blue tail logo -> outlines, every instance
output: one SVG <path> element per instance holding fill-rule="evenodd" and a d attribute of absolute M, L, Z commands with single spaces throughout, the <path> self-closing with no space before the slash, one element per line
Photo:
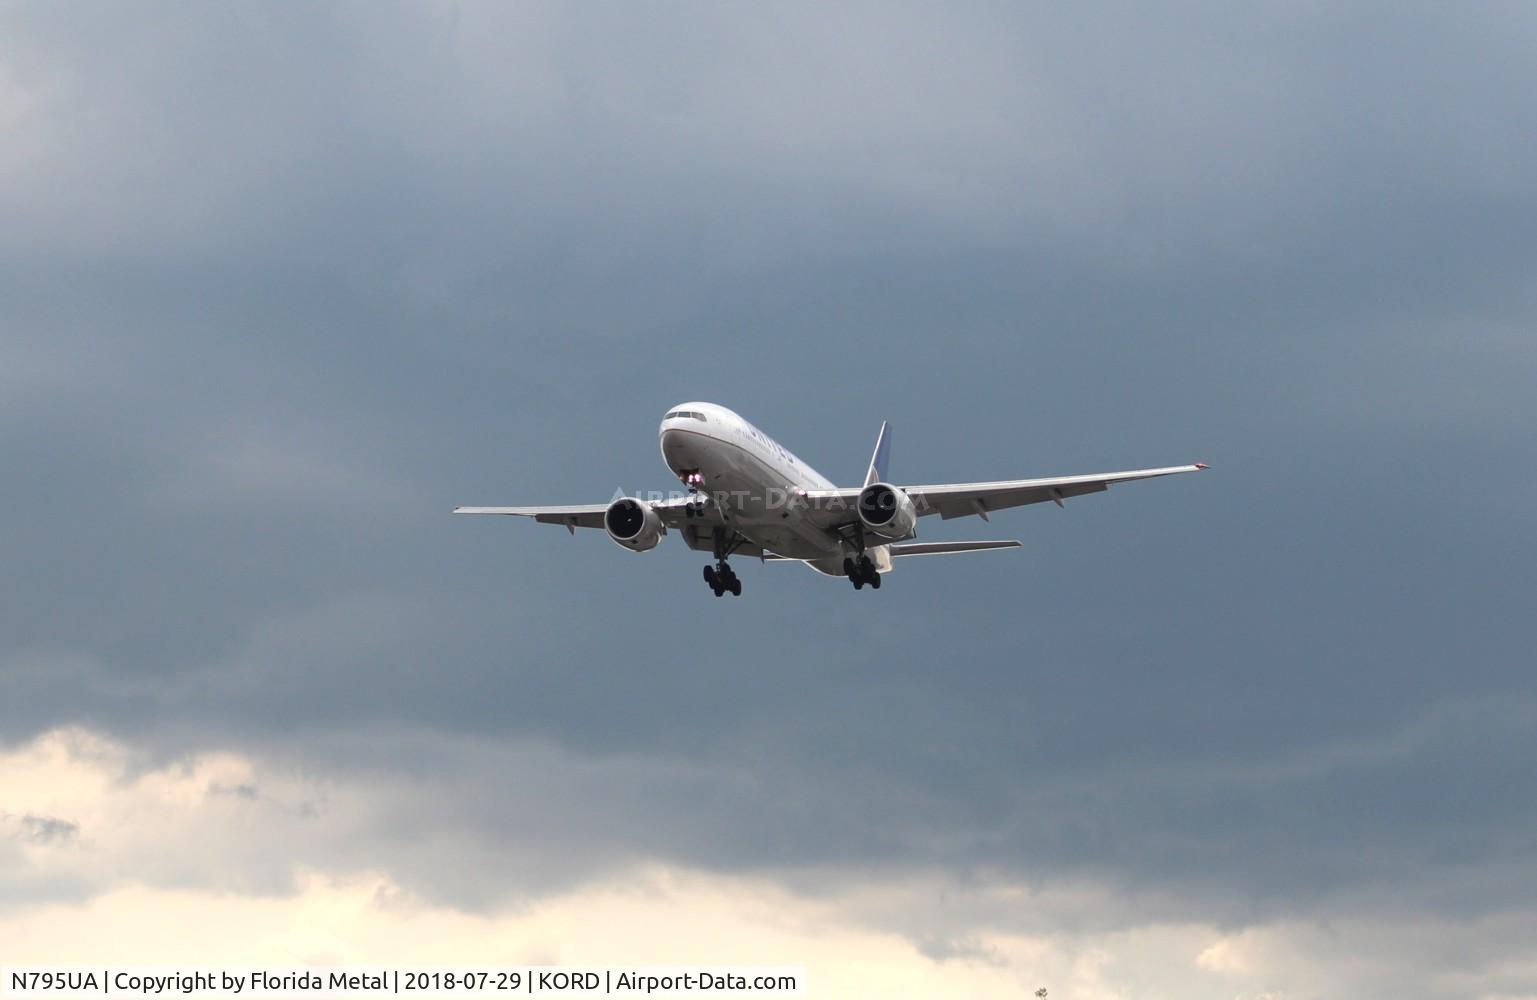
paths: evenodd
<path fill-rule="evenodd" d="M 864 483 L 867 486 L 873 483 L 887 481 L 887 473 L 890 448 L 890 431 L 889 422 L 883 422 L 879 432 L 877 440 Z"/>

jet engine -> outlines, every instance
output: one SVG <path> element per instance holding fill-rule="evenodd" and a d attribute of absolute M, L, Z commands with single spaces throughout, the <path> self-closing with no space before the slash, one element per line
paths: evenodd
<path fill-rule="evenodd" d="M 859 495 L 857 504 L 859 516 L 866 530 L 888 540 L 896 540 L 912 537 L 916 524 L 917 514 L 913 503 L 906 493 L 886 483 L 874 483 L 864 488 Z"/>
<path fill-rule="evenodd" d="M 656 547 L 664 531 L 664 526 L 659 516 L 652 507 L 634 498 L 624 497 L 611 502 L 604 514 L 604 525 L 610 538 L 619 545 L 636 552 L 646 551 Z"/>

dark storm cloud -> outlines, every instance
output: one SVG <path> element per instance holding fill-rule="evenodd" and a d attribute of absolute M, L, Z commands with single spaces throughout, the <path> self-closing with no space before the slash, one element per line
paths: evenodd
<path fill-rule="evenodd" d="M 1072 873 L 1181 896 L 1222 917 L 1310 906 L 1333 890 L 1451 893 L 1470 911 L 1512 904 L 1506 872 L 1532 873 L 1532 645 L 1533 267 L 1537 265 L 1534 24 L 1524 7 L 1063 8 L 369 7 L 9 9 L 0 46 L 2 447 L 8 482 L 1 727 L 10 740 L 68 721 L 108 728 L 163 753 L 236 741 L 375 774 L 426 766 L 391 730 L 545 741 L 652 782 L 613 810 L 612 836 L 576 798 L 545 792 L 551 843 L 583 856 L 659 855 L 720 868 L 937 865 L 1047 879 Z M 681 398 L 713 398 L 741 410 L 827 474 L 852 481 L 881 418 L 895 421 L 894 475 L 928 482 L 1212 461 L 1215 471 L 934 533 L 1024 538 L 1023 554 L 905 565 L 876 599 L 790 567 L 748 567 L 744 600 L 714 602 L 676 542 L 637 559 L 592 536 L 446 516 L 453 504 L 606 500 L 616 486 L 665 487 L 651 421 Z M 515 842 L 517 789 L 489 765 L 439 816 L 494 845 Z M 335 731 L 379 734 L 336 756 L 318 750 Z M 719 767 L 656 778 L 681 759 Z M 509 892 L 541 867 L 506 868 Z"/>

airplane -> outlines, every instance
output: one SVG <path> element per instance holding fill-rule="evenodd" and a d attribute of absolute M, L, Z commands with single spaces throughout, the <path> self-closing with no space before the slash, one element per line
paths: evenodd
<path fill-rule="evenodd" d="M 912 486 L 893 485 L 886 475 L 891 443 L 891 425 L 883 422 L 861 487 L 838 487 L 740 415 L 721 405 L 689 401 L 665 412 L 658 432 L 664 462 L 687 490 L 679 496 L 617 497 L 608 503 L 560 506 L 458 507 L 453 513 L 521 516 L 566 527 L 574 536 L 576 528 L 603 528 L 618 545 L 635 552 L 652 550 L 669 530 L 677 531 L 690 549 L 712 552 L 715 563 L 704 567 L 703 577 L 716 597 L 742 594 L 741 582 L 727 560 L 734 554 L 769 561 L 798 561 L 824 575 L 848 578 L 855 589 L 878 589 L 896 557 L 965 553 L 1021 547 L 1018 540 L 916 542 L 918 518 L 937 513 L 943 520 L 974 515 L 986 520 L 996 510 L 1047 501 L 1061 505 L 1068 498 L 1105 491 L 1111 484 L 1204 470 L 1205 464 L 1051 478 Z"/>

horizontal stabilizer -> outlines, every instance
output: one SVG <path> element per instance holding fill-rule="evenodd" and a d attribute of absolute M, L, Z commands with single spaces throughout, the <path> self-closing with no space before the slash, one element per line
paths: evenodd
<path fill-rule="evenodd" d="M 455 508 L 453 514 L 503 515 L 528 517 L 540 522 L 563 525 L 574 531 L 576 527 L 602 528 L 607 504 L 534 507 L 472 507 L 466 506 Z"/>
<path fill-rule="evenodd" d="M 977 540 L 975 541 L 941 542 L 921 542 L 888 544 L 879 547 L 887 550 L 890 557 L 968 553 L 1022 547 L 1018 540 Z M 801 560 L 770 553 L 766 553 L 761 557 L 766 561 L 805 562 L 808 560 Z M 819 571 L 831 573 L 831 570 L 824 569 Z"/>
<path fill-rule="evenodd" d="M 1021 543 L 1016 540 L 990 540 L 982 541 L 897 543 L 889 546 L 891 557 L 962 553 L 1021 547 Z"/>

